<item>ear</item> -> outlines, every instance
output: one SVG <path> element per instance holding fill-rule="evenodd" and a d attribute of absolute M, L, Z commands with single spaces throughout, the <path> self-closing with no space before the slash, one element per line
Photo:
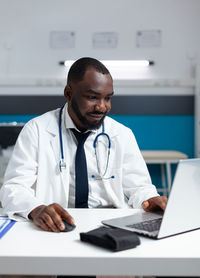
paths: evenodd
<path fill-rule="evenodd" d="M 68 85 L 67 84 L 64 90 L 64 95 L 68 102 L 71 100 L 72 92 L 71 87 Z"/>

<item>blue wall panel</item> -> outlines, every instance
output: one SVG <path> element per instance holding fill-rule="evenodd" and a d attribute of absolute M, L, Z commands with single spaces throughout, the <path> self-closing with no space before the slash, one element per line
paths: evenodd
<path fill-rule="evenodd" d="M 130 128 L 131 128 L 136 137 L 140 149 L 147 150 L 160 150 L 158 149 L 167 150 L 175 150 L 180 151 L 186 153 L 190 157 L 194 157 L 194 116 L 190 115 L 140 115 L 115 115 L 111 117 Z"/>
<path fill-rule="evenodd" d="M 0 115 L 0 123 L 5 122 L 5 123 L 12 122 L 25 123 L 32 119 L 33 118 L 37 116 L 38 115 Z"/>
<path fill-rule="evenodd" d="M 190 157 L 194 157 L 194 116 L 192 115 L 139 115 L 111 115 L 112 118 L 131 128 L 136 137 L 140 149 L 159 150 L 159 149 L 166 150 L 176 150 L 181 151 L 185 153 Z M 38 115 L 0 115 L 0 122 L 11 122 L 13 121 L 26 123 L 29 120 Z"/>
<path fill-rule="evenodd" d="M 175 150 L 183 152 L 187 154 L 190 158 L 194 156 L 194 116 L 190 115 L 152 115 L 117 115 L 112 117 L 123 124 L 131 128 L 136 137 L 139 146 L 141 150 Z M 161 172 L 160 165 L 147 165 L 152 179 L 153 184 L 160 188 L 162 183 L 161 180 Z M 176 168 L 176 165 L 172 165 L 172 181 L 174 176 Z"/>
<path fill-rule="evenodd" d="M 177 150 L 186 153 L 190 157 L 194 157 L 194 115 L 111 115 L 112 118 L 131 128 L 136 137 L 136 139 L 141 150 Z M 13 121 L 26 123 L 27 121 L 36 116 L 37 115 L 0 115 L 0 122 L 11 122 Z M 160 169 L 159 165 L 148 165 L 149 170 L 152 178 L 152 182 L 159 188 L 161 184 Z M 173 167 L 173 176 L 175 171 L 176 167 Z"/>

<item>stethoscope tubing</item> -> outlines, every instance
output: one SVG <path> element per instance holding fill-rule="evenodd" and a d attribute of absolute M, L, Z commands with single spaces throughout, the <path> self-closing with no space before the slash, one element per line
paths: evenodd
<path fill-rule="evenodd" d="M 109 136 L 106 132 L 105 134 L 104 121 L 102 124 L 102 132 L 97 135 L 94 140 L 93 145 L 93 146 L 95 150 L 95 154 L 97 166 L 98 174 L 99 174 L 99 178 L 94 175 L 90 176 L 93 178 L 98 180 L 103 179 L 107 179 L 114 178 L 114 176 L 111 176 L 106 178 L 105 176 L 107 172 L 109 163 L 110 153 L 111 145 L 111 141 Z M 107 138 L 108 144 L 108 149 L 106 165 L 105 170 L 103 174 L 101 174 L 100 167 L 98 160 L 97 148 L 98 140 L 100 136 L 104 136 Z M 59 135 L 60 147 L 61 159 L 59 165 L 60 171 L 61 173 L 63 169 L 66 169 L 66 164 L 64 158 L 63 142 L 62 133 L 62 114 L 64 106 L 63 105 L 60 109 L 59 114 Z"/>
<path fill-rule="evenodd" d="M 59 133 L 60 145 L 61 155 L 61 159 L 64 160 L 63 144 L 62 135 L 62 113 L 64 106 L 60 109 L 59 116 Z"/>

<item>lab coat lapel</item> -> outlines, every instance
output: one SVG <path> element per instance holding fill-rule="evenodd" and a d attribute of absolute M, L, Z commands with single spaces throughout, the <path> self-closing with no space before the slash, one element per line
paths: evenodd
<path fill-rule="evenodd" d="M 60 145 L 59 132 L 58 121 L 54 121 L 56 122 L 50 122 L 48 126 L 47 127 L 47 132 L 49 133 L 50 139 L 50 144 L 52 148 L 54 155 L 55 159 L 56 171 L 56 175 L 60 175 L 63 188 L 66 195 L 67 202 L 68 204 L 68 197 L 69 173 L 69 168 L 67 163 L 66 168 L 67 169 L 63 169 L 61 173 L 60 170 L 59 165 L 61 156 L 60 151 Z"/>
<path fill-rule="evenodd" d="M 60 168 L 59 165 L 61 156 L 60 155 L 60 143 L 59 136 L 55 136 L 57 137 L 52 138 L 51 143 L 52 148 L 55 156 L 57 168 L 56 166 L 56 173 L 60 175 L 62 184 L 66 194 L 67 197 L 68 195 L 68 186 L 65 186 L 68 184 L 69 176 L 69 172 L 68 163 L 66 164 L 66 168 L 64 169 L 60 172 Z"/>
<path fill-rule="evenodd" d="M 56 120 L 52 120 L 52 118 L 47 125 L 46 130 L 46 132 L 48 133 L 49 141 L 50 139 L 50 144 L 53 150 L 57 167 L 59 166 L 60 154 L 60 149 L 59 132 L 58 119 L 58 115 L 59 111 L 58 110 L 55 119 Z"/>

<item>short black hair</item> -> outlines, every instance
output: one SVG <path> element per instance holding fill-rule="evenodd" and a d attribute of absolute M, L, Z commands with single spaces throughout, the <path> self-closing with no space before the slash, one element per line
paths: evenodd
<path fill-rule="evenodd" d="M 67 82 L 68 85 L 72 82 L 82 81 L 84 78 L 85 72 L 86 72 L 88 68 L 93 68 L 98 72 L 104 74 L 110 74 L 110 73 L 106 67 L 98 60 L 94 58 L 87 57 L 83 57 L 74 62 L 70 68 L 68 73 Z"/>

